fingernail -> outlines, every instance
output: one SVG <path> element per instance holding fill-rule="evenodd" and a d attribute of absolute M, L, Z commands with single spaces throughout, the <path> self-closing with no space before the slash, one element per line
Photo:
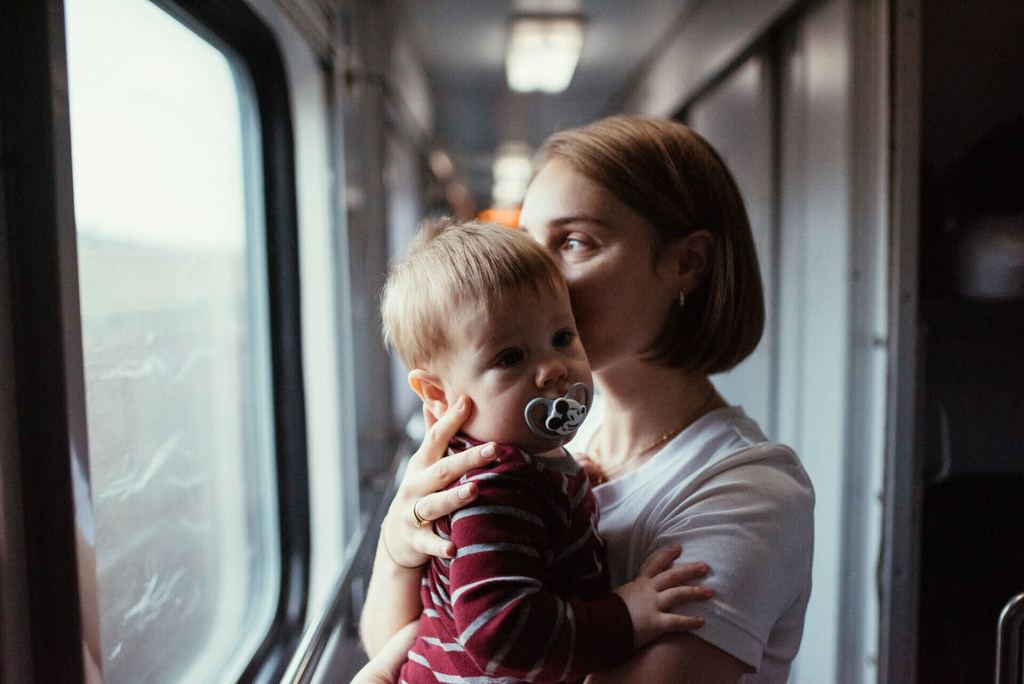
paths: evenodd
<path fill-rule="evenodd" d="M 701 590 L 702 595 L 703 595 L 710 598 L 714 593 L 714 591 L 712 587 L 702 587 L 702 592 Z"/>
<path fill-rule="evenodd" d="M 481 455 L 487 459 L 491 459 L 495 456 L 496 452 L 494 445 L 490 443 L 485 445 L 481 451 Z"/>
<path fill-rule="evenodd" d="M 471 498 L 472 492 L 472 488 L 469 484 L 459 488 L 457 492 L 458 497 L 463 500 L 467 500 Z"/>
<path fill-rule="evenodd" d="M 465 396 L 460 396 L 457 401 L 455 405 L 455 409 L 460 412 L 464 410 L 466 406 L 466 400 Z"/>

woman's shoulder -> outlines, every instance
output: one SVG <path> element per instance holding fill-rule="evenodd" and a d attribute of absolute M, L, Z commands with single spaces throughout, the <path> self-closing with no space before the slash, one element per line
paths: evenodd
<path fill-rule="evenodd" d="M 802 491 L 813 492 L 810 481 L 796 452 L 789 445 L 769 440 L 757 424 L 739 407 L 733 406 L 710 411 L 680 436 L 664 456 L 666 461 L 670 461 L 689 471 L 691 475 L 703 480 L 726 475 L 734 479 L 766 479 L 775 481 L 779 487 L 791 489 L 795 495 Z"/>

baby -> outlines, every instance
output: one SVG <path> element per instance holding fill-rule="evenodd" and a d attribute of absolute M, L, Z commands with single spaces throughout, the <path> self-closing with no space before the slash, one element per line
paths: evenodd
<path fill-rule="evenodd" d="M 563 447 L 583 420 L 592 398 L 591 370 L 577 333 L 565 280 L 545 250 L 525 234 L 501 226 L 441 221 L 424 224 L 405 258 L 393 266 L 383 294 L 384 337 L 409 367 L 409 382 L 432 415 L 439 416 L 462 395 L 470 396 L 474 410 L 449 448 L 450 454 L 488 440 L 496 443 L 498 458 L 453 485 L 476 482 L 480 493 L 472 504 L 434 523 L 438 534 L 456 544 L 454 559 L 433 558 L 424 571 L 421 595 L 423 607 L 416 641 L 400 674 L 402 682 L 499 681 L 563 682 L 581 680 L 589 673 L 622 664 L 637 649 L 666 631 L 684 631 L 700 626 L 700 620 L 670 613 L 671 607 L 692 599 L 680 592 L 681 577 L 671 569 L 647 568 L 633 581 L 611 592 L 604 562 L 604 543 L 597 531 L 598 513 L 586 474 Z"/>

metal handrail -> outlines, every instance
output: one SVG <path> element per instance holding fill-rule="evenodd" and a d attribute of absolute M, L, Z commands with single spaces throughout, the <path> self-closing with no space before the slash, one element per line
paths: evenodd
<path fill-rule="evenodd" d="M 995 680 L 996 684 L 1021 684 L 1021 669 L 1022 661 L 1021 646 L 1024 635 L 1021 628 L 1024 623 L 1024 592 L 1010 599 L 1005 606 L 999 619 L 997 638 Z"/>
<path fill-rule="evenodd" d="M 311 621 L 303 633 L 296 651 L 281 679 L 281 684 L 310 684 L 325 648 L 351 598 L 351 588 L 358 568 L 364 567 L 370 553 L 375 552 L 377 537 L 373 532 L 377 530 L 383 521 L 409 458 L 403 445 L 396 454 L 391 465 L 389 486 L 382 496 L 371 518 L 349 546 L 342 563 L 342 569 L 332 591 L 331 600 L 316 619 Z"/>

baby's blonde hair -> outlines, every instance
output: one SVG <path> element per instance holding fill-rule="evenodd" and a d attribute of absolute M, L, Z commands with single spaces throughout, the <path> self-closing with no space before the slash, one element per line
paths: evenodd
<path fill-rule="evenodd" d="M 452 348 L 460 332 L 451 329 L 456 312 L 465 307 L 480 307 L 488 313 L 493 303 L 503 296 L 517 293 L 528 287 L 540 293 L 546 287 L 555 293 L 566 288 L 564 278 L 544 248 L 525 233 L 495 224 L 470 222 L 460 223 L 446 219 L 423 221 L 405 257 L 393 264 L 382 294 L 383 342 L 395 349 L 408 368 L 421 368 Z"/>

